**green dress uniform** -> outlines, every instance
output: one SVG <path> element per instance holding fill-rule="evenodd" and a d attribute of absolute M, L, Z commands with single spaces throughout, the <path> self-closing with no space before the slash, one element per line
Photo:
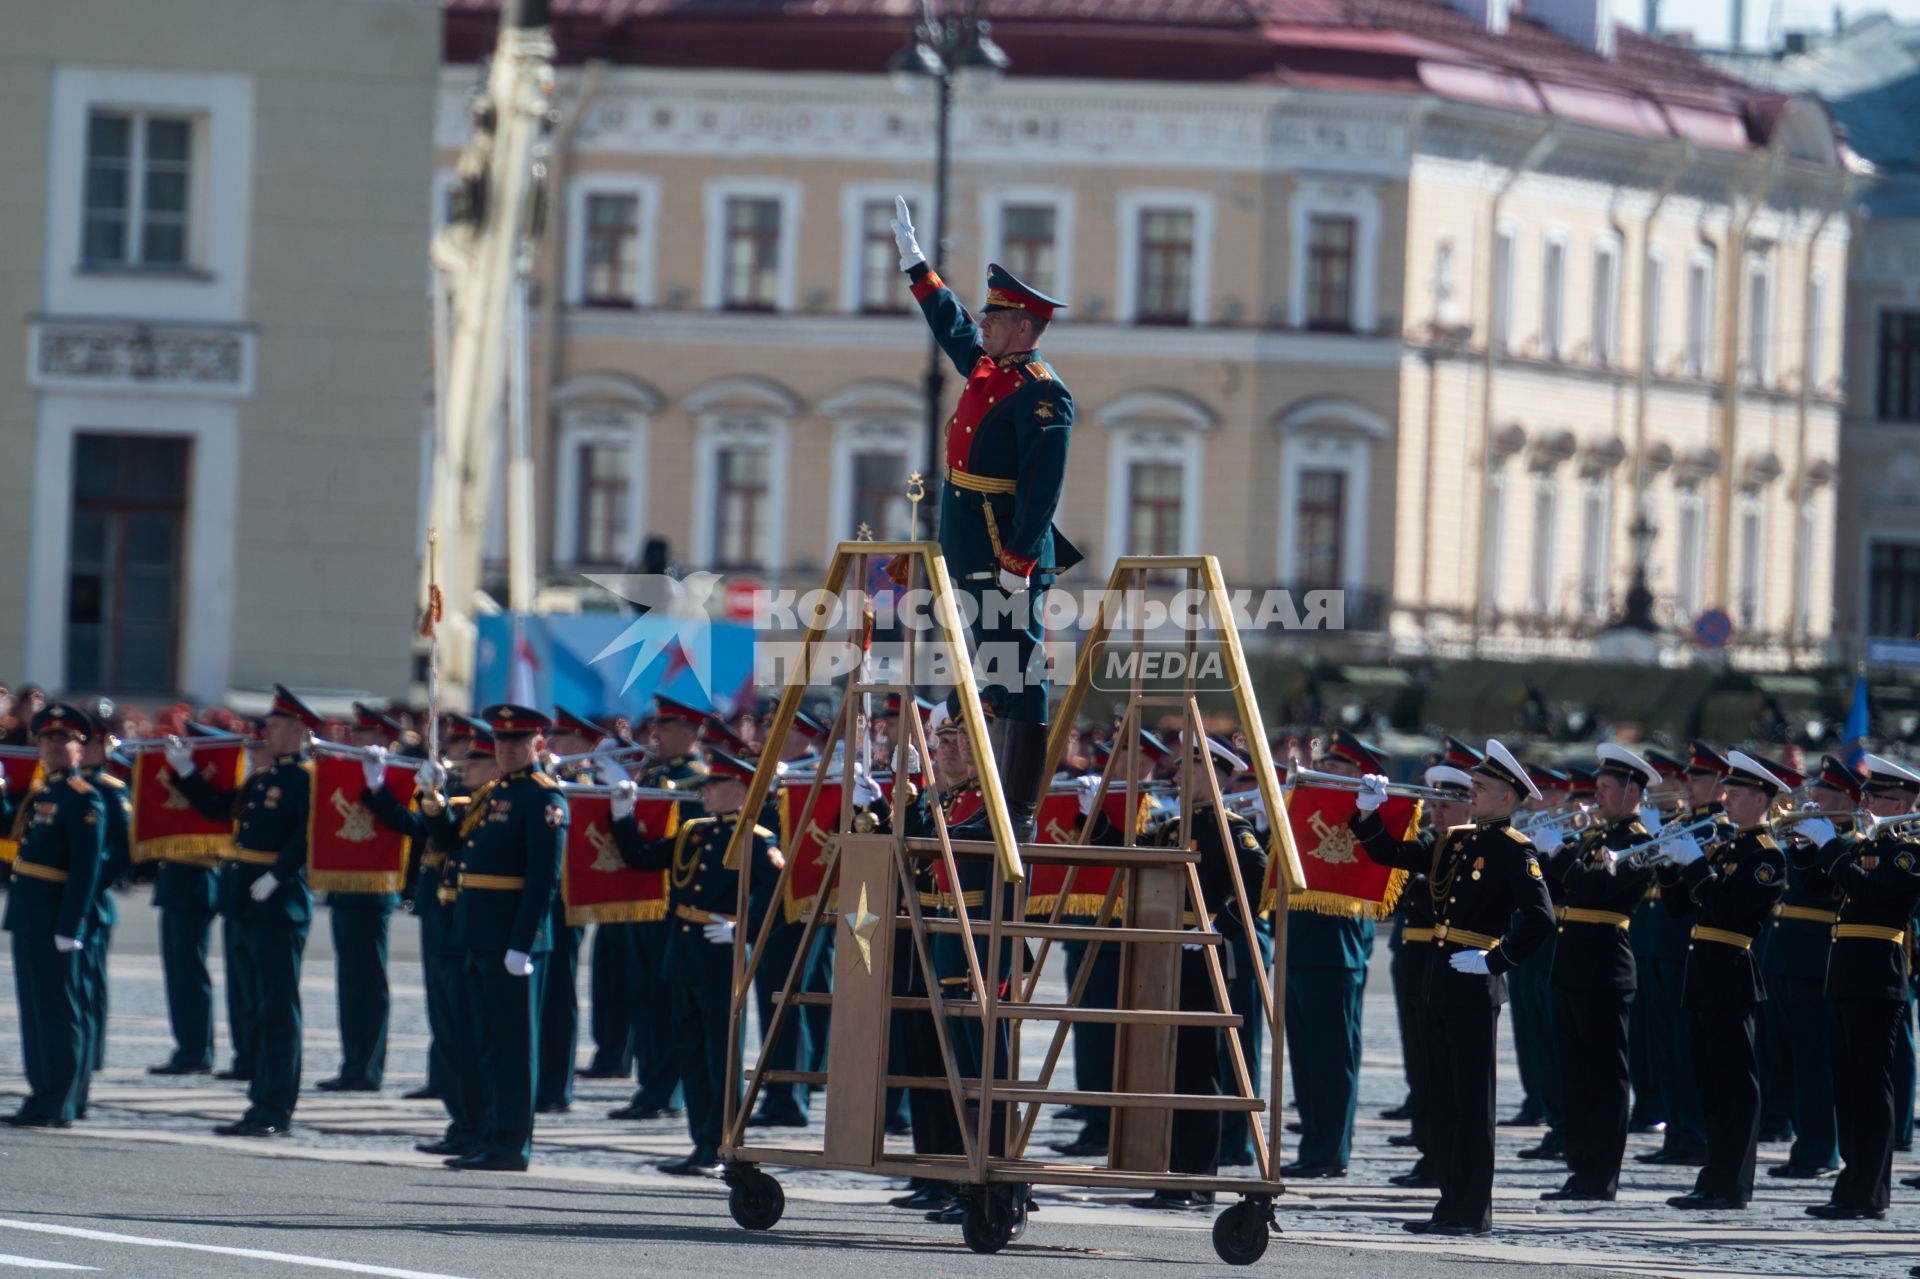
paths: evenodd
<path fill-rule="evenodd" d="M 84 1110 L 89 1062 L 84 947 L 90 944 L 90 917 L 106 857 L 106 811 L 101 791 L 77 772 L 54 770 L 22 800 L 6 802 L 19 848 L 1 928 L 12 934 L 12 952 L 28 1095 L 20 1111 L 7 1121 L 18 1126 L 67 1126 Z M 65 953 L 57 950 L 56 937 L 78 939 L 84 949 Z"/>
<path fill-rule="evenodd" d="M 328 892 L 325 902 L 329 909 L 336 970 L 337 1013 L 341 1043 L 341 1065 L 337 1076 L 316 1085 L 326 1091 L 377 1091 L 383 1082 L 391 1004 L 388 976 L 389 931 L 391 918 L 401 899 L 397 892 Z"/>
<path fill-rule="evenodd" d="M 669 895 L 668 938 L 659 976 L 670 1008 L 669 1026 L 677 1052 L 693 1151 L 682 1165 L 691 1172 L 717 1163 L 723 1134 L 725 1090 L 731 1089 L 737 1103 L 740 1081 L 728 1071 L 727 1054 L 733 946 L 708 940 L 703 929 L 716 922 L 738 923 L 739 874 L 749 876 L 749 894 L 764 891 L 777 877 L 782 863 L 774 832 L 753 824 L 744 867 L 724 859 L 740 815 L 700 816 L 683 822 L 671 838 L 643 839 L 631 815 L 613 821 L 613 834 L 625 862 L 636 869 L 667 870 Z"/>
<path fill-rule="evenodd" d="M 211 1070 L 213 1063 L 213 985 L 207 964 L 216 905 L 216 872 L 207 867 L 164 861 L 156 868 L 152 901 L 160 916 L 159 933 L 167 1009 L 174 1046 L 168 1060 L 149 1069 L 155 1075 L 197 1074 Z"/>
<path fill-rule="evenodd" d="M 1037 608 L 1022 620 L 986 610 L 986 602 L 1005 603 L 997 578 L 1003 568 L 1027 578 L 1030 588 L 1038 592 L 1081 557 L 1051 523 L 1063 491 L 1073 415 L 1073 398 L 1051 368 L 1032 351 L 1009 353 L 996 360 L 986 355 L 977 322 L 937 274 L 922 262 L 911 269 L 912 290 L 939 346 L 966 380 L 954 413 L 947 424 L 939 522 L 940 546 L 955 588 L 971 597 L 978 610 L 973 628 L 977 658 L 984 663 L 985 696 L 998 720 L 1045 724 L 1049 714 L 1047 686 L 1040 670 L 1026 675 L 1043 636 Z M 995 264 L 989 271 L 988 304 L 1049 314 L 1059 303 L 1025 287 Z"/>
<path fill-rule="evenodd" d="M 118 909 L 110 890 L 131 868 L 131 803 L 126 785 L 103 764 L 83 767 L 79 772 L 101 792 L 105 809 L 105 834 L 106 852 L 91 919 L 91 940 L 84 951 L 90 1062 L 94 1071 L 103 1068 L 109 1007 L 108 960 L 113 928 L 118 924 Z M 81 1110 L 84 1114 L 86 1084 L 82 1084 Z M 105 728 L 96 724 L 96 732 Z"/>
<path fill-rule="evenodd" d="M 477 1153 L 462 1162 L 467 1166 L 524 1168 L 530 1157 L 536 1089 L 540 971 L 551 949 L 552 901 L 558 886 L 569 808 L 557 781 L 530 766 L 507 774 L 476 792 L 460 824 L 450 931 L 461 952 L 466 1060 L 472 1063 Z M 504 961 L 509 951 L 530 957 L 535 971 L 525 977 L 508 972 Z M 492 722 L 496 733 L 519 731 L 494 707 L 482 716 Z"/>
<path fill-rule="evenodd" d="M 1774 1049 L 1785 1057 L 1787 1077 L 1792 1087 L 1794 1139 L 1786 1163 L 1769 1168 L 1770 1176 L 1813 1179 L 1836 1170 L 1839 1156 L 1832 1036 L 1834 1010 L 1825 990 L 1833 926 L 1837 923 L 1837 897 L 1833 881 L 1820 866 L 1820 846 L 1797 838 L 1787 845 L 1786 892 L 1773 909 L 1762 965 L 1774 1010 L 1770 1025 L 1779 1040 Z M 1835 822 L 1837 835 L 1848 835 L 1850 823 Z"/>

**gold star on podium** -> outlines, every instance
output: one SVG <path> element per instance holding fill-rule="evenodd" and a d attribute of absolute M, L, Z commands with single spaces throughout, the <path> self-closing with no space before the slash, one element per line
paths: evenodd
<path fill-rule="evenodd" d="M 869 913 L 867 887 L 863 882 L 856 912 L 846 918 L 849 930 L 857 946 L 861 964 L 866 971 L 872 972 L 871 951 L 872 938 L 880 923 L 879 917 Z"/>

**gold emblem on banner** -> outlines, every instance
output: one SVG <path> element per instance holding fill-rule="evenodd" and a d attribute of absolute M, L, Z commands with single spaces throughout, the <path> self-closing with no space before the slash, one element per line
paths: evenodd
<path fill-rule="evenodd" d="M 1308 826 L 1320 838 L 1313 848 L 1304 850 L 1308 855 L 1335 865 L 1355 863 L 1359 860 L 1352 831 L 1343 826 L 1335 827 L 1326 822 L 1322 815 L 1316 812 L 1309 816 Z"/>
<path fill-rule="evenodd" d="M 625 864 L 619 853 L 616 843 L 608 829 L 596 822 L 587 828 L 586 837 L 595 851 L 595 857 L 590 868 L 595 871 L 612 873 L 625 869 Z"/>
<path fill-rule="evenodd" d="M 372 814 L 367 808 L 347 798 L 342 790 L 336 788 L 331 795 L 331 805 L 343 821 L 335 837 L 347 843 L 369 842 L 375 838 L 374 819 Z"/>
<path fill-rule="evenodd" d="M 1046 827 L 1046 833 L 1052 842 L 1065 845 L 1069 845 L 1075 843 L 1076 833 L 1062 828 L 1057 817 L 1048 820 Z"/>

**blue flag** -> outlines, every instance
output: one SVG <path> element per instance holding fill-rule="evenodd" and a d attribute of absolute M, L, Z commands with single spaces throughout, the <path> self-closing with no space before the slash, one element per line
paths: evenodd
<path fill-rule="evenodd" d="M 1870 720 L 1867 679 L 1863 671 L 1856 674 L 1852 700 L 1842 734 L 1845 745 L 1845 761 L 1850 768 L 1858 768 L 1866 752 L 1865 739 L 1869 736 Z"/>

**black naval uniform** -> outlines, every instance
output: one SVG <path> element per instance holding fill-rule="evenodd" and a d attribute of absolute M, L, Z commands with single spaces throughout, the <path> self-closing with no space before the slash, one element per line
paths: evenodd
<path fill-rule="evenodd" d="M 1707 855 L 1684 867 L 1664 866 L 1659 872 L 1665 908 L 1693 920 L 1682 1002 L 1707 1136 L 1707 1160 L 1696 1179 L 1694 1195 L 1746 1205 L 1752 1196 L 1760 1109 L 1754 1009 L 1766 997 L 1751 948 L 1785 889 L 1785 859 L 1764 826 L 1743 830 L 1712 845 Z"/>
<path fill-rule="evenodd" d="M 1499 1010 L 1507 999 L 1507 973 L 1534 955 L 1555 926 L 1550 901 L 1533 845 L 1504 818 L 1450 828 L 1432 845 L 1395 839 L 1375 812 L 1359 812 L 1349 823 L 1369 858 L 1379 865 L 1426 873 L 1435 913 L 1434 953 L 1427 972 L 1425 1007 L 1428 1043 L 1431 1148 L 1427 1160 L 1442 1191 L 1431 1224 L 1481 1233 L 1490 1229 L 1494 1149 L 1495 1059 Z M 1451 967 L 1451 956 L 1469 950 L 1487 951 L 1488 975 L 1463 974 Z"/>
<path fill-rule="evenodd" d="M 1834 1096 L 1838 1107 L 1838 1138 L 1843 1167 L 1833 1189 L 1832 1204 L 1868 1215 L 1883 1214 L 1889 1204 L 1892 1154 L 1895 1142 L 1894 1057 L 1910 997 L 1907 947 L 1915 909 L 1920 903 L 1920 845 L 1902 837 L 1896 828 L 1873 838 L 1841 837 L 1822 848 L 1819 860 L 1841 895 L 1828 966 L 1826 992 L 1833 1005 Z"/>
<path fill-rule="evenodd" d="M 175 786 L 204 818 L 237 821 L 233 850 L 225 856 L 218 889 L 221 913 L 233 922 L 233 948 L 229 953 L 228 981 L 245 985 L 253 1019 L 252 1072 L 243 1124 L 284 1130 L 291 1118 L 299 1093 L 302 1024 L 299 985 L 301 963 L 312 916 L 312 898 L 306 881 L 307 831 L 311 793 L 311 767 L 301 752 L 277 756 L 271 765 L 251 774 L 237 790 L 217 789 L 199 772 L 176 777 Z M 250 888 L 269 871 L 279 881 L 264 902 L 253 901 Z"/>
<path fill-rule="evenodd" d="M 1425 995 L 1430 969 L 1439 952 L 1433 944 L 1434 905 L 1424 872 L 1412 872 L 1404 883 L 1389 948 L 1391 952 L 1390 971 L 1408 1089 L 1408 1114 L 1414 1147 L 1422 1153 L 1415 1169 L 1424 1174 L 1430 1166 L 1426 1153 L 1432 1149 L 1430 1127 L 1433 1102 L 1428 1093 L 1431 1075 L 1425 1011 Z M 1422 832 L 1417 839 L 1431 850 L 1435 835 L 1430 832 Z"/>
<path fill-rule="evenodd" d="M 666 1028 L 677 1054 L 693 1149 L 689 1162 L 698 1165 L 716 1163 L 723 1136 L 725 1089 L 732 1089 L 737 1103 L 740 1080 L 727 1069 L 733 946 L 709 942 L 703 931 L 707 924 L 724 921 L 745 927 L 738 917 L 740 866 L 724 861 L 739 815 L 699 816 L 683 822 L 672 838 L 643 839 L 632 814 L 612 821 L 612 833 L 626 863 L 639 870 L 667 870 L 669 902 L 666 943 L 659 976 L 670 1012 Z M 774 833 L 757 824 L 752 827 L 744 872 L 749 876 L 749 893 L 764 893 L 778 876 L 782 862 Z"/>
<path fill-rule="evenodd" d="M 1787 845 L 1787 889 L 1774 909 L 1762 964 L 1775 1014 L 1770 1021 L 1791 1093 L 1794 1140 L 1785 1165 L 1768 1170 L 1775 1176 L 1803 1175 L 1810 1178 L 1837 1168 L 1839 1156 L 1833 1057 L 1833 1009 L 1825 991 L 1837 902 L 1833 880 L 1819 867 L 1821 846 L 1797 838 Z M 1838 822 L 1838 832 L 1844 834 L 1848 823 Z"/>
<path fill-rule="evenodd" d="M 90 945 L 89 920 L 105 860 L 106 809 L 99 789 L 76 772 L 56 769 L 20 800 L 3 800 L 18 849 L 1 929 L 10 932 L 28 1097 L 10 1122 L 25 1126 L 67 1126 L 84 1111 L 87 1079 L 91 1069 L 84 988 L 84 949 L 61 954 L 54 939 L 63 936 Z"/>
<path fill-rule="evenodd" d="M 1602 849 L 1619 851 L 1647 843 L 1652 838 L 1636 813 L 1586 832 L 1577 844 L 1567 846 L 1546 859 L 1545 875 L 1559 889 L 1558 934 L 1550 980 L 1556 994 L 1555 1021 L 1565 1104 L 1563 1132 L 1570 1175 L 1564 1192 L 1583 1198 L 1613 1199 L 1617 1192 L 1629 1114 L 1628 1010 L 1636 989 L 1636 967 L 1628 936 L 1631 916 L 1653 878 L 1652 866 L 1610 868 Z"/>

